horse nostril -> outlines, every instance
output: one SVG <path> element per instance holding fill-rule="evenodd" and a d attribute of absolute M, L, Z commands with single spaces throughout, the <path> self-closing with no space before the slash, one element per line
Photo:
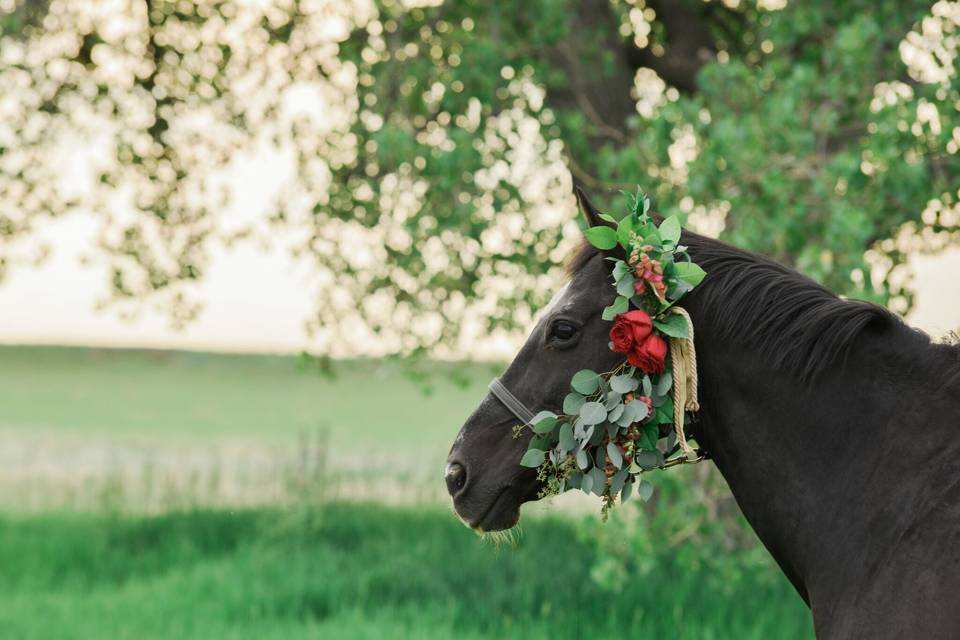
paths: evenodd
<path fill-rule="evenodd" d="M 465 485 L 467 476 L 466 469 L 458 462 L 453 462 L 448 464 L 445 470 L 445 479 L 448 490 L 451 496 L 455 496 Z"/>

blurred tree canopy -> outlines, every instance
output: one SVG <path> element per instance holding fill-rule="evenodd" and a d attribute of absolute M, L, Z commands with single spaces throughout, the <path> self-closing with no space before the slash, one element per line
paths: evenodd
<path fill-rule="evenodd" d="M 418 2 L 410 0 L 49 0 L 0 0 L 0 271 L 30 253 L 23 250 L 38 220 L 84 209 L 103 217 L 99 248 L 110 264 L 112 299 L 121 304 L 157 299 L 177 322 L 188 322 L 198 309 L 189 287 L 206 272 L 211 244 L 269 237 L 285 229 L 298 238 L 294 251 L 317 268 L 317 314 L 310 324 L 328 353 L 375 342 L 388 351 L 463 352 L 482 335 L 504 335 L 528 322 L 559 280 L 559 264 L 578 241 L 571 192 L 574 179 L 616 213 L 620 189 L 647 188 L 661 213 L 680 213 L 695 228 L 786 261 L 842 293 L 909 308 L 909 284 L 901 270 L 907 250 L 940 248 L 956 235 L 960 218 L 957 185 L 960 98 L 956 68 L 960 3 L 907 0 L 792 1 L 776 0 L 533 0 Z M 260 220 L 237 222 L 229 173 L 239 159 L 265 153 L 273 148 L 285 178 L 269 187 L 271 205 Z M 80 158 L 64 158 L 64 149 L 80 147 Z"/>

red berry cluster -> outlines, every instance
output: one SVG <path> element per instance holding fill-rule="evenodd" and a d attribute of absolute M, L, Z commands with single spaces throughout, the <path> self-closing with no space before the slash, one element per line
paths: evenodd
<path fill-rule="evenodd" d="M 639 250 L 630 256 L 628 263 L 632 268 L 637 280 L 634 286 L 636 295 L 642 295 L 649 288 L 652 293 L 661 300 L 665 298 L 666 288 L 664 281 L 662 263 L 658 260 L 652 260 L 647 253 L 655 248 L 651 245 L 643 245 Z"/>

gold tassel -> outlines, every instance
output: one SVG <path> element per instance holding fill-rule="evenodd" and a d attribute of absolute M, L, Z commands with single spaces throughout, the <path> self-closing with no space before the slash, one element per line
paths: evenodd
<path fill-rule="evenodd" d="M 684 411 L 697 411 L 700 407 L 698 400 L 697 390 L 698 382 L 696 353 L 694 343 L 694 330 L 692 321 L 686 310 L 680 307 L 674 306 L 669 311 L 682 316 L 685 320 L 688 328 L 688 336 L 684 338 L 670 338 L 670 348 L 673 370 L 673 402 L 674 406 L 673 421 L 679 447 L 684 454 L 694 454 L 693 450 L 687 442 L 684 430 Z"/>

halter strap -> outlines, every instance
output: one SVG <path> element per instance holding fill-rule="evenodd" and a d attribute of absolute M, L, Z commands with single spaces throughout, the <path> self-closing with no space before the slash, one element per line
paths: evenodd
<path fill-rule="evenodd" d="M 529 409 L 507 389 L 499 379 L 495 378 L 490 382 L 488 387 L 490 392 L 515 416 L 525 425 L 529 425 L 536 415 Z"/>

